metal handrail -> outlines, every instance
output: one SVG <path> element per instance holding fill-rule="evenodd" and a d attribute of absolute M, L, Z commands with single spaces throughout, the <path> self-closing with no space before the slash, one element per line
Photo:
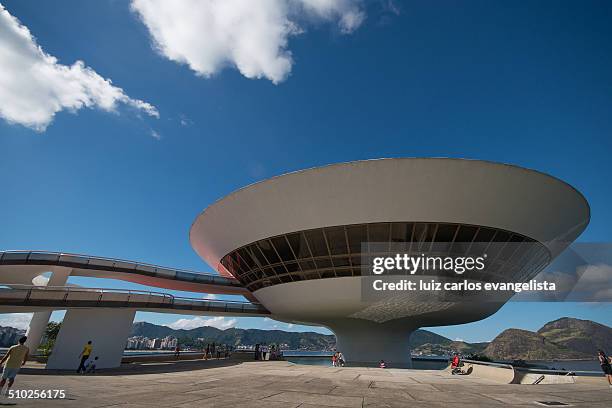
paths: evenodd
<path fill-rule="evenodd" d="M 66 292 L 65 301 L 70 292 L 100 293 L 99 302 L 104 293 L 124 293 L 128 295 L 135 294 L 145 294 L 145 295 L 161 297 L 164 299 L 164 304 L 166 298 L 170 300 L 170 303 L 174 303 L 174 296 L 166 293 L 160 292 L 140 290 L 120 289 L 89 287 L 65 286 L 46 286 L 5 283 L 0 283 L 0 291 L 4 287 L 11 289 L 27 291 L 25 301 L 30 298 L 33 291 L 47 291 Z"/>
<path fill-rule="evenodd" d="M 255 308 L 262 306 L 259 303 L 229 300 L 221 300 L 194 298 L 176 296 L 163 292 L 139 290 L 125 289 L 99 288 L 68 286 L 45 286 L 5 283 L 0 283 L 0 292 L 4 286 L 9 289 L 27 291 L 24 300 L 29 300 L 33 292 L 40 291 L 47 291 L 66 292 L 65 301 L 70 292 L 100 293 L 99 301 L 101 301 L 103 293 L 124 293 L 128 295 L 137 294 L 143 294 L 151 296 L 161 297 L 165 300 L 161 303 L 166 303 L 165 299 L 169 299 L 169 304 L 175 304 L 176 300 L 196 303 L 215 304 L 219 304 L 220 307 L 225 306 L 227 311 L 227 304 L 234 304 L 242 306 L 241 310 L 244 310 L 245 306 L 255 306 Z"/>
<path fill-rule="evenodd" d="M 218 303 L 231 303 L 235 304 L 256 305 L 260 305 L 260 303 L 250 302 L 246 301 L 226 300 L 209 299 L 201 298 L 194 298 L 177 296 L 173 296 L 174 299 L 193 301 L 197 301 L 213 303 L 217 302 Z"/>
<path fill-rule="evenodd" d="M 537 373 L 548 373 L 562 375 L 560 374 L 567 375 L 572 373 L 575 374 L 599 374 L 599 371 L 577 370 L 542 369 L 531 367 L 527 367 L 515 366 L 511 364 L 503 363 L 486 362 L 482 361 L 470 360 L 464 359 L 463 362 L 474 364 L 478 364 L 505 368 L 512 369 L 518 371 Z"/>
<path fill-rule="evenodd" d="M 579 370 L 571 370 L 565 369 L 567 370 L 555 369 L 541 369 L 530 367 L 515 367 L 515 370 L 520 371 L 532 372 L 537 373 L 546 373 L 563 374 L 567 375 L 572 373 L 575 374 L 601 374 L 601 371 Z"/>
<path fill-rule="evenodd" d="M 135 267 L 141 266 L 145 267 L 156 268 L 154 269 L 161 268 L 162 269 L 193 274 L 220 278 L 232 281 L 237 279 L 222 276 L 218 274 L 197 272 L 191 270 L 168 267 L 146 263 L 127 260 L 124 259 L 85 255 L 66 252 L 49 251 L 41 250 L 0 250 L 0 258 L 3 253 L 16 254 L 28 254 L 25 259 L 28 260 L 31 254 L 44 254 L 62 256 L 70 256 L 92 260 L 96 260 L 112 262 L 122 262 L 135 265 Z"/>
<path fill-rule="evenodd" d="M 514 365 L 503 363 L 498 363 L 481 361 L 465 359 L 460 360 L 465 363 L 476 364 L 491 366 L 510 369 L 515 369 Z"/>
<path fill-rule="evenodd" d="M 125 289 L 102 288 L 98 287 L 63 286 L 32 285 L 7 283 L 0 283 L 0 287 L 35 290 L 58 290 L 73 291 L 96 292 L 101 292 L 105 293 L 109 292 L 146 294 L 173 297 L 173 295 L 161 292 L 141 290 Z"/>

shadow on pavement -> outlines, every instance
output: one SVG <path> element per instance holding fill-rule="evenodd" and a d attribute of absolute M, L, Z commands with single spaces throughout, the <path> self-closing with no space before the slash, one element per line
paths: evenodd
<path fill-rule="evenodd" d="M 167 373 L 188 371 L 237 365 L 243 362 L 239 360 L 221 359 L 219 360 L 187 360 L 154 362 L 139 362 L 123 364 L 117 368 L 97 370 L 96 374 L 83 374 L 86 376 L 104 376 L 127 375 L 134 375 L 160 373 Z M 28 367 L 24 367 L 20 370 L 20 374 L 39 375 L 77 375 L 75 370 L 48 370 L 41 366 L 40 368 Z"/>

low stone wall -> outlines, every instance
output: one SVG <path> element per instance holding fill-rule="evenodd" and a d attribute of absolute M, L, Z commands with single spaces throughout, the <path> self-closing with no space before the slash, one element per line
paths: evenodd
<path fill-rule="evenodd" d="M 515 376 L 512 382 L 514 384 L 533 384 L 537 381 L 542 377 L 545 377 L 537 383 L 539 384 L 566 384 L 575 383 L 575 376 L 559 375 L 553 374 L 533 373 L 519 370 L 515 370 Z"/>
<path fill-rule="evenodd" d="M 607 380 L 604 375 L 603 372 L 601 375 L 597 376 L 575 376 L 574 379 L 575 383 L 580 384 L 587 384 L 598 385 L 607 386 L 608 384 Z"/>
<path fill-rule="evenodd" d="M 204 359 L 204 353 L 200 352 L 182 352 L 177 359 L 173 353 L 166 353 L 139 355 L 129 355 L 122 358 L 121 363 L 125 364 L 137 362 L 159 362 L 183 360 L 189 360 Z M 229 359 L 236 361 L 249 361 L 254 360 L 254 351 L 236 351 L 231 353 Z M 47 362 L 47 356 L 37 355 L 29 357 L 29 360 L 38 362 L 44 364 Z M 224 359 L 224 354 L 222 354 L 221 359 Z M 208 358 L 210 359 L 217 359 L 216 358 Z"/>
<path fill-rule="evenodd" d="M 142 355 L 124 356 L 121 361 L 124 365 L 126 363 L 143 362 L 160 362 L 167 361 L 188 360 L 203 359 L 204 353 L 199 352 L 195 353 L 193 352 L 191 353 L 180 353 L 178 358 L 172 353 L 166 353 L 152 354 Z"/>
<path fill-rule="evenodd" d="M 475 362 L 464 362 L 462 370 L 468 375 L 501 383 L 506 384 L 512 383 L 515 375 L 515 370 L 510 366 L 506 367 L 502 366 L 497 366 L 482 364 Z"/>
<path fill-rule="evenodd" d="M 230 358 L 233 360 L 242 361 L 254 361 L 255 359 L 255 352 L 253 351 L 233 351 Z"/>
<path fill-rule="evenodd" d="M 538 384 L 564 384 L 583 383 L 588 384 L 607 383 L 603 377 L 558 375 L 554 373 L 543 373 L 531 372 L 503 364 L 490 364 L 473 361 L 465 361 L 460 369 L 467 375 L 506 384 L 533 384 L 539 380 Z M 449 373 L 451 370 L 450 365 L 446 369 Z"/>

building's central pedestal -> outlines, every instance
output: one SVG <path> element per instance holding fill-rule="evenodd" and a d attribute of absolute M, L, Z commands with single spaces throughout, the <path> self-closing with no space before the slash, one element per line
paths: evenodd
<path fill-rule="evenodd" d="M 342 352 L 348 364 L 352 366 L 358 365 L 371 366 L 378 366 L 381 360 L 385 361 L 387 367 L 398 368 L 412 368 L 412 363 L 409 342 L 410 335 L 417 328 L 408 326 L 405 321 L 399 321 L 384 323 L 377 323 L 359 319 L 343 319 L 326 325 L 336 334 L 337 343 L 336 347 L 337 351 Z"/>

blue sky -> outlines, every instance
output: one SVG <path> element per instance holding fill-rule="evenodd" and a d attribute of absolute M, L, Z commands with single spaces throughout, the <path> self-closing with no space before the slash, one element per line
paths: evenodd
<path fill-rule="evenodd" d="M 93 101 L 61 106 L 47 123 L 46 111 L 53 102 L 25 98 L 24 112 L 11 110 L 22 95 L 3 92 L 0 78 L 0 249 L 44 249 L 114 257 L 210 272 L 188 244 L 188 229 L 198 213 L 217 199 L 242 186 L 289 171 L 336 162 L 381 157 L 428 156 L 461 157 L 499 161 L 537 169 L 569 182 L 585 195 L 591 206 L 593 220 L 579 240 L 586 242 L 610 242 L 612 184 L 609 180 L 612 139 L 612 3 L 603 1 L 530 2 L 526 1 L 402 2 L 378 1 L 347 3 L 327 11 L 295 10 L 285 17 L 301 27 L 279 38 L 270 55 L 269 44 L 250 43 L 247 51 L 234 44 L 217 44 L 218 59 L 203 54 L 216 32 L 206 31 L 193 40 L 205 43 L 191 48 L 161 33 L 157 41 L 167 46 L 165 51 L 153 48 L 151 27 L 166 21 L 147 21 L 146 2 L 108 1 L 89 2 L 71 1 L 45 2 L 2 0 L 5 10 L 27 27 L 44 52 L 57 58 L 56 64 L 71 66 L 78 60 L 124 92 L 110 109 L 92 95 Z M 508 326 L 535 330 L 548 321 L 564 316 L 592 319 L 612 326 L 610 304 L 510 303 L 494 316 L 474 324 L 433 329 L 442 335 L 474 341 L 489 340 Z M 237 327 L 306 329 L 262 319 L 238 318 Z M 136 319 L 166 324 L 176 322 L 181 316 L 139 313 Z M 78 70 L 73 79 L 89 85 L 92 75 Z M 122 282 L 105 282 L 104 287 L 135 287 Z M 72 282 L 87 286 L 99 283 L 73 277 Z M 40 105 L 41 115 L 32 120 L 28 114 Z M 138 100 L 151 105 L 158 115 L 138 104 Z M 5 79 L 12 73 L 2 62 Z M 264 28 L 247 26 L 246 33 Z M 19 75 L 25 86 L 33 82 Z M 181 10 L 172 11 L 180 22 Z"/>

